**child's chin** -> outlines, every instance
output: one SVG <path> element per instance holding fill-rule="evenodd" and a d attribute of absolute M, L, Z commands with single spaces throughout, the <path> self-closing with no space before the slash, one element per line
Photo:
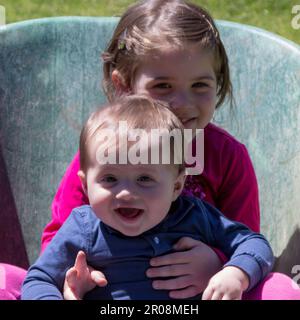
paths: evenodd
<path fill-rule="evenodd" d="M 118 230 L 120 232 L 124 235 L 130 237 L 134 237 L 139 236 L 148 230 L 149 229 L 138 228 L 134 230 L 133 229 L 131 230 L 126 229 Z"/>
<path fill-rule="evenodd" d="M 135 237 L 140 235 L 146 231 L 146 230 L 131 231 L 125 230 L 127 231 L 121 230 L 123 231 L 119 231 L 124 235 L 130 237 Z"/>

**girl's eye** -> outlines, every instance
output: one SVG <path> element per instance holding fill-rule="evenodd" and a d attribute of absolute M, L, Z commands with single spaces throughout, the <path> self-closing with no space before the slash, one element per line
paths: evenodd
<path fill-rule="evenodd" d="M 154 89 L 171 89 L 171 85 L 167 83 L 159 83 L 154 85 Z"/>
<path fill-rule="evenodd" d="M 191 86 L 194 88 L 204 88 L 208 87 L 208 84 L 203 82 L 199 82 L 195 83 Z"/>

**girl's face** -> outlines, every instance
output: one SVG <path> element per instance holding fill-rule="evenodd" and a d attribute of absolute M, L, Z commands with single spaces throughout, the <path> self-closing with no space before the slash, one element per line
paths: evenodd
<path fill-rule="evenodd" d="M 216 77 L 213 66 L 213 58 L 211 53 L 205 52 L 191 46 L 181 49 L 165 49 L 157 53 L 148 56 L 145 62 L 141 64 L 137 70 L 131 92 L 139 94 L 145 94 L 151 96 L 152 98 L 162 100 L 169 103 L 171 109 L 182 122 L 186 128 L 193 129 L 201 129 L 205 128 L 212 118 L 214 113 L 217 100 L 217 86 Z"/>

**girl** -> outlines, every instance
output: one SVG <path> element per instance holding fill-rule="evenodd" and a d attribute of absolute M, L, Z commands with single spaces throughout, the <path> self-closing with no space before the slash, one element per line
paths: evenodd
<path fill-rule="evenodd" d="M 146 0 L 131 6 L 123 15 L 103 56 L 104 64 L 104 90 L 110 101 L 123 94 L 144 94 L 168 102 L 171 109 L 179 118 L 186 128 L 204 128 L 204 170 L 202 174 L 188 177 L 184 192 L 201 198 L 215 206 L 229 218 L 245 224 L 255 232 L 259 232 L 259 210 L 257 182 L 251 161 L 244 145 L 239 142 L 224 130 L 210 123 L 214 113 L 227 97 L 231 101 L 232 95 L 227 55 L 217 29 L 209 14 L 197 6 L 181 0 Z M 170 290 L 170 298 L 189 298 L 203 291 L 211 277 L 220 270 L 226 258 L 222 253 L 190 238 L 182 238 L 173 248 L 178 252 L 152 259 L 150 263 L 152 267 L 147 272 L 148 277 L 160 277 L 169 279 L 153 281 L 153 288 Z M 42 250 L 46 247 L 60 227 L 74 208 L 88 203 L 77 174 L 79 167 L 79 155 L 77 154 L 70 165 L 60 185 L 52 205 L 52 221 L 46 226 L 42 238 Z M 244 295 L 244 299 L 300 299 L 300 290 L 293 290 L 292 280 L 281 274 L 272 274 L 258 287 Z M 66 298 L 71 298 L 76 288 L 69 288 L 70 281 L 66 281 Z M 97 277 L 103 280 L 101 273 L 93 271 L 91 275 L 97 284 Z"/>
<path fill-rule="evenodd" d="M 232 95 L 227 55 L 213 20 L 207 12 L 195 5 L 178 0 L 155 0 L 139 2 L 128 9 L 123 15 L 103 56 L 104 62 L 104 90 L 110 102 L 120 95 L 133 93 L 144 94 L 168 102 L 171 109 L 179 118 L 186 128 L 204 128 L 204 171 L 201 175 L 189 176 L 184 191 L 202 198 L 215 206 L 229 218 L 244 223 L 254 231 L 259 231 L 259 211 L 257 182 L 251 161 L 245 147 L 226 132 L 210 123 L 215 110 L 219 108 L 227 96 L 231 101 Z M 218 271 L 225 259 L 220 252 L 192 239 L 183 238 L 175 246 L 177 253 L 152 259 L 150 263 L 153 267 L 146 273 L 150 277 L 174 277 L 171 279 L 152 282 L 155 289 L 169 289 L 171 298 L 188 298 L 202 292 L 212 275 Z M 47 244 L 72 208 L 86 202 L 81 187 L 75 175 L 78 169 L 78 155 L 69 168 L 61 184 L 53 204 L 53 221 L 46 227 L 43 237 L 43 246 Z M 283 275 L 273 274 L 258 290 L 247 295 L 244 298 L 267 299 L 275 299 L 275 286 L 286 281 L 286 288 L 291 288 L 291 280 Z M 273 288 L 273 295 L 268 295 L 265 288 Z M 279 291 L 279 298 L 284 298 L 284 293 Z M 286 298 L 294 298 L 291 291 Z M 73 191 L 75 196 L 71 197 Z"/>

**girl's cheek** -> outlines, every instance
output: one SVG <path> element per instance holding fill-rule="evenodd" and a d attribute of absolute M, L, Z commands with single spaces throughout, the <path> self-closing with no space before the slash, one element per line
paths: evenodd
<path fill-rule="evenodd" d="M 215 108 L 217 100 L 216 95 L 213 93 L 209 92 L 209 93 L 204 94 L 199 97 L 198 105 L 201 106 L 202 106 L 206 109 L 207 108 Z"/>

